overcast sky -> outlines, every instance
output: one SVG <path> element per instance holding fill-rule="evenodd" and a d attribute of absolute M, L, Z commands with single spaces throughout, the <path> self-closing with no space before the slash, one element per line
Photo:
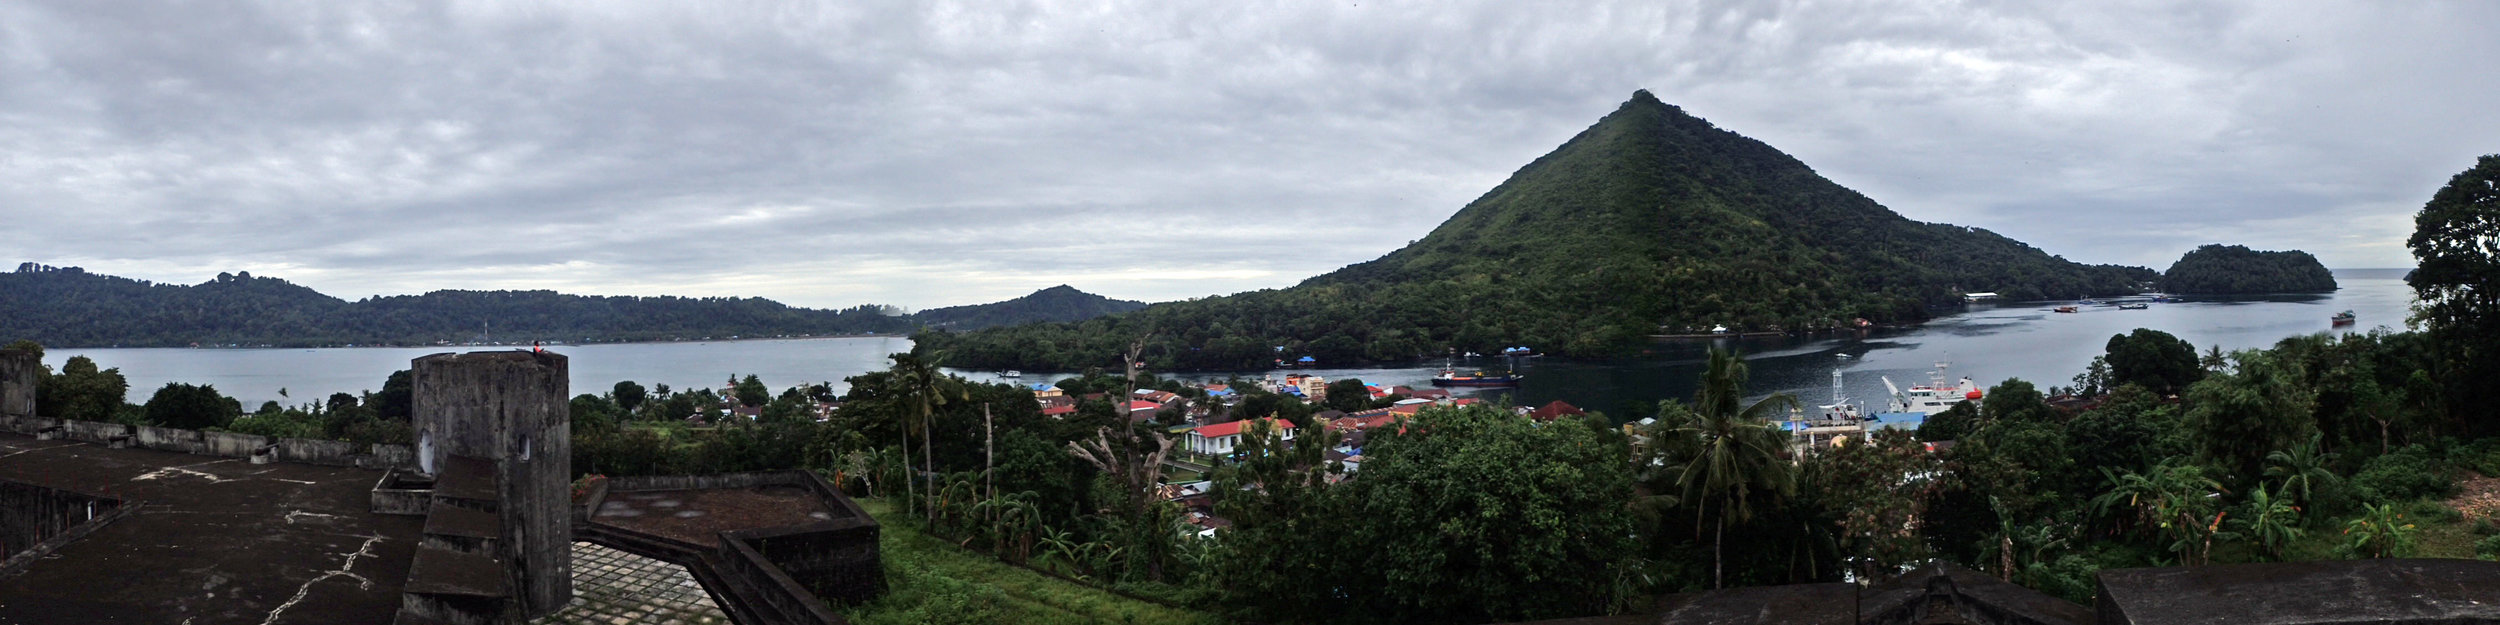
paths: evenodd
<path fill-rule="evenodd" d="M 2075 261 L 2164 266 L 2207 241 L 2314 252 L 2330 267 L 2407 267 L 2411 215 L 2448 178 L 2500 147 L 2500 2 L 2325 3 L 1749 2 L 1254 3 L 1157 0 L 1109 4 L 980 2 L 140 3 L 76 1 L 0 2 L 0 249 L 10 258 L 165 282 L 198 283 L 223 270 L 282 277 L 346 299 L 444 289 L 541 288 L 588 294 L 756 295 L 814 308 L 885 302 L 914 309 L 998 300 L 1061 283 L 1120 298 L 1166 300 L 1276 287 L 1397 249 L 1643 88 L 1719 126 L 1766 142 L 1909 218 L 1989 228 Z"/>

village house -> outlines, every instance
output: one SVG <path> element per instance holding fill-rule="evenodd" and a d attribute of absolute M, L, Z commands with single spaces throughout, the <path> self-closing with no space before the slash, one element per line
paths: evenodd
<path fill-rule="evenodd" d="M 1294 425 L 1288 421 L 1268 419 L 1257 419 L 1230 422 L 1198 427 L 1190 431 L 1185 442 L 1187 450 L 1198 454 L 1219 456 L 1231 454 L 1240 443 L 1246 424 L 1256 421 L 1272 421 L 1280 431 L 1283 440 L 1290 441 L 1295 439 Z"/>

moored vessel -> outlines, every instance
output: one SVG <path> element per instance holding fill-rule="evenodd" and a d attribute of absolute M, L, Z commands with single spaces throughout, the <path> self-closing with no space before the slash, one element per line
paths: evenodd
<path fill-rule="evenodd" d="M 1896 386 L 1887 376 L 1883 380 L 1892 395 L 1886 413 L 1916 413 L 1923 416 L 1940 413 L 1963 401 L 1979 401 L 1984 394 L 1969 377 L 1962 377 L 1957 384 L 1948 386 L 1943 382 L 1948 363 L 1937 362 L 1928 385 L 1914 385 L 1905 391 Z"/>
<path fill-rule="evenodd" d="M 1513 373 L 1498 375 L 1492 375 L 1477 371 L 1471 375 L 1457 375 L 1454 370 L 1444 368 L 1440 373 L 1433 377 L 1431 383 L 1435 386 L 1462 387 L 1503 387 L 1518 386 L 1524 375 Z"/>

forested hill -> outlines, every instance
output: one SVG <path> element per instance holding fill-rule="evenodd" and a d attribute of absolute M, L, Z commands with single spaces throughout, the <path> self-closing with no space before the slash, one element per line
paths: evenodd
<path fill-rule="evenodd" d="M 566 295 L 549 291 L 444 291 L 347 302 L 277 278 L 228 273 L 198 285 L 162 284 L 27 263 L 10 273 L 0 273 L 0 340 L 32 339 L 51 347 L 235 345 L 314 346 L 356 344 L 424 345 L 439 341 L 466 342 L 484 333 L 504 343 L 550 340 L 578 342 L 904 332 L 913 323 L 874 305 L 835 310 L 796 308 L 762 298 L 614 297 Z"/>
<path fill-rule="evenodd" d="M 1081 291 L 1066 285 L 1058 285 L 1018 298 L 994 303 L 929 309 L 911 315 L 915 321 L 928 326 L 959 330 L 967 330 L 1024 323 L 1076 321 L 1143 308 L 1148 304 L 1142 302 L 1114 299 Z"/>
<path fill-rule="evenodd" d="M 1462 209 L 1424 238 L 1380 258 L 1307 280 L 1296 287 L 1150 306 L 1142 311 L 1079 323 L 1022 326 L 965 333 L 924 333 L 925 344 L 951 351 L 948 362 L 966 366 L 1062 369 L 1115 364 L 1127 344 L 1150 331 L 1149 365 L 1183 369 L 1235 369 L 1308 355 L 1329 364 L 1403 360 L 1461 350 L 1485 352 L 1519 344 L 1570 356 L 1600 356 L 1634 351 L 1650 334 L 1691 332 L 1722 324 L 1736 330 L 1801 330 L 1839 326 L 1858 318 L 1887 322 L 1924 319 L 1930 306 L 1955 303 L 1960 292 L 1992 291 L 2014 300 L 2126 294 L 2159 277 L 2147 268 L 2075 264 L 1987 230 L 1908 220 L 1765 144 L 1716 127 L 1644 92 Z"/>
<path fill-rule="evenodd" d="M 2259 251 L 2236 245 L 2207 244 L 2187 253 L 2166 271 L 2161 281 L 2161 288 L 2166 291 L 2185 294 L 2235 294 L 2324 292 L 2337 290 L 2338 286 L 2329 270 L 2311 255 L 2302 251 Z"/>

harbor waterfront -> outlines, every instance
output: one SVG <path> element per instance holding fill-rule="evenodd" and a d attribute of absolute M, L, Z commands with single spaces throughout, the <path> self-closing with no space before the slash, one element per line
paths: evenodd
<path fill-rule="evenodd" d="M 2064 315 L 2050 310 L 2076 302 L 1984 302 L 1917 326 L 1822 336 L 1768 336 L 1659 340 L 1639 357 L 1600 361 L 1521 360 L 1525 378 L 1518 388 L 1452 388 L 1458 394 L 1506 398 L 1525 406 L 1560 400 L 1625 419 L 1624 405 L 1673 398 L 1690 400 L 1709 346 L 1733 347 L 1747 353 L 1755 392 L 1790 392 L 1809 405 L 1829 402 L 1830 372 L 1839 369 L 1849 397 L 1861 406 L 1882 407 L 1887 376 L 1901 388 L 1926 383 L 1937 362 L 1949 363 L 1947 384 L 1965 375 L 1984 388 L 2018 377 L 2043 388 L 2068 385 L 2111 336 L 2142 327 L 2171 333 L 2203 350 L 2218 345 L 2226 351 L 2268 346 L 2285 337 L 2320 332 L 2366 332 L 2382 327 L 2401 330 L 2413 299 L 2402 269 L 2336 270 L 2341 289 L 2333 293 L 2253 296 L 2190 296 L 2179 302 L 2150 302 L 2148 298 L 2112 298 Z M 419 355 L 442 352 L 525 348 L 452 346 L 448 347 L 296 349 L 58 348 L 48 350 L 45 361 L 57 369 L 69 356 L 87 355 L 104 368 L 118 367 L 130 382 L 129 401 L 140 404 L 167 381 L 211 385 L 251 407 L 265 401 L 299 404 L 337 393 L 378 389 L 385 377 Z M 731 375 L 755 374 L 773 388 L 828 381 L 841 393 L 843 378 L 886 367 L 885 355 L 910 349 L 911 341 L 896 336 L 776 340 L 702 341 L 558 346 L 573 361 L 572 386 L 577 392 L 602 392 L 621 379 L 685 389 L 720 386 Z M 1292 369 L 1332 379 L 1360 378 L 1370 383 L 1427 387 L 1444 364 L 1436 359 L 1392 367 Z M 955 371 L 972 380 L 1038 384 L 1069 377 L 1071 372 L 1026 371 L 1012 381 L 994 371 Z M 1460 374 L 1505 370 L 1504 358 L 1494 356 L 1452 361 Z M 1270 372 L 1175 374 L 1184 379 L 1267 376 Z M 2354 310 L 2358 323 L 2334 326 L 2332 316 Z M 2119 305 L 2149 303 L 2137 311 Z"/>

